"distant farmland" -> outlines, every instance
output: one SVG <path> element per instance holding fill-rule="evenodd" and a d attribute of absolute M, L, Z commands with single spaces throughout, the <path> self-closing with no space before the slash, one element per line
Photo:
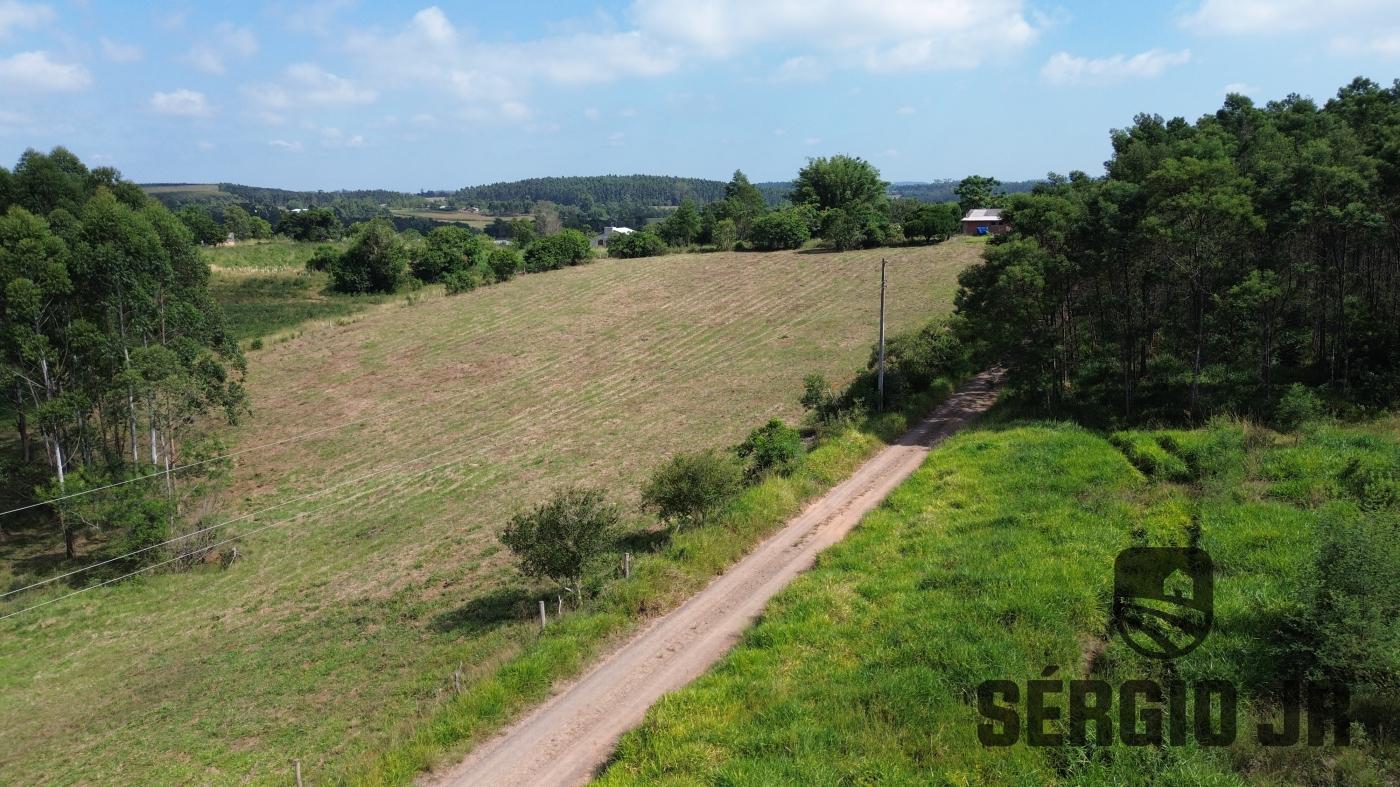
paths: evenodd
<path fill-rule="evenodd" d="M 844 253 L 702 254 L 612 261 L 528 276 L 452 298 L 426 292 L 381 303 L 343 325 L 324 321 L 248 355 L 253 415 L 230 437 L 234 448 L 267 446 L 241 456 L 214 522 L 341 484 L 333 493 L 258 514 L 236 526 L 242 532 L 281 522 L 241 543 L 244 559 L 231 568 L 155 576 L 62 601 L 0 625 L 0 700 L 6 733 L 0 763 L 5 782 L 122 780 L 131 783 L 288 782 L 290 759 L 301 758 L 315 781 L 390 744 L 405 724 L 438 707 L 447 676 L 464 664 L 464 686 L 473 685 L 535 638 L 535 626 L 522 611 L 523 590 L 494 536 L 508 514 L 569 482 L 592 483 L 618 496 L 634 519 L 636 481 L 671 451 L 732 444 L 769 417 L 798 418 L 803 375 L 819 371 L 839 384 L 864 363 L 875 335 L 880 257 L 890 259 L 890 324 L 896 332 L 950 310 L 957 273 L 977 257 L 982 245 L 959 238 L 939 246 Z M 355 426 L 288 441 L 311 430 L 349 422 Z M 0 566 L 0 584 L 11 584 L 15 568 Z"/>
<path fill-rule="evenodd" d="M 438 210 L 429 208 L 417 209 L 408 209 L 401 208 L 390 210 L 393 215 L 402 217 L 432 220 L 447 223 L 456 223 L 465 224 L 479 228 L 489 225 L 499 218 L 506 220 L 523 217 L 509 214 L 499 215 L 473 212 L 465 210 Z"/>

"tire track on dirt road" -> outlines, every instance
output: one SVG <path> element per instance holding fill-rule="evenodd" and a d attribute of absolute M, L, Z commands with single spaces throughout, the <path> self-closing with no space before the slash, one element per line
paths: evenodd
<path fill-rule="evenodd" d="M 608 758 L 621 735 L 642 721 L 647 710 L 663 695 L 689 684 L 723 656 L 763 609 L 768 600 L 814 563 L 818 554 L 842 538 L 922 463 L 930 448 L 974 419 L 994 403 L 1002 374 L 995 370 L 980 374 L 963 386 L 929 417 L 879 453 L 679 607 L 653 621 L 581 677 L 495 737 L 482 743 L 464 760 L 447 771 L 425 777 L 423 784 L 462 787 L 478 785 L 572 785 L 586 783 Z"/>

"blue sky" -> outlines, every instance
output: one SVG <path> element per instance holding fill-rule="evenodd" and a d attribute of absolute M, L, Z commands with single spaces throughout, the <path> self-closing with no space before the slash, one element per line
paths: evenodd
<path fill-rule="evenodd" d="M 10 166 L 24 148 L 66 145 L 90 163 L 115 165 L 136 181 L 235 182 L 293 188 L 444 188 L 543 175 L 645 172 L 723 178 L 739 167 L 756 180 L 789 179 L 808 156 L 845 152 L 870 158 L 889 180 L 928 180 L 980 173 L 1014 180 L 1079 169 L 1098 174 L 1108 153 L 1107 133 L 1143 111 L 1194 118 L 1217 107 L 1228 89 L 1262 102 L 1296 92 L 1323 100 L 1358 74 L 1387 84 L 1400 75 L 1400 3 L 1393 0 L 1207 0 L 1037 3 L 1006 0 L 633 0 L 629 2 L 401 3 L 312 0 L 296 3 L 125 3 L 0 0 L 0 160 Z"/>

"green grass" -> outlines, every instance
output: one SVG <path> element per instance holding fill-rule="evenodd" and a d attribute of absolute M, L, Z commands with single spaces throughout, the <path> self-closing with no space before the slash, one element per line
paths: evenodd
<path fill-rule="evenodd" d="M 440 752 L 450 754 L 523 706 L 553 677 L 579 668 L 601 643 L 677 599 L 819 484 L 838 478 L 870 443 L 814 456 L 807 487 L 753 493 L 750 529 L 700 532 L 652 555 L 647 537 L 636 537 L 637 579 L 541 640 L 529 612 L 546 590 L 521 580 L 494 535 L 512 513 L 570 482 L 607 488 L 643 528 L 636 492 L 639 480 L 672 451 L 734 444 L 771 417 L 796 420 L 803 376 L 816 371 L 839 385 L 867 360 L 878 308 L 879 258 L 890 258 L 889 330 L 905 330 L 950 309 L 958 272 L 975 258 L 977 248 L 950 243 L 939 247 L 812 255 L 794 253 L 677 255 L 647 260 L 610 260 L 514 280 L 451 298 L 428 291 L 411 306 L 401 297 L 339 325 L 333 320 L 303 325 L 248 357 L 252 417 L 227 435 L 235 448 L 267 446 L 240 456 L 228 490 L 202 510 L 214 522 L 343 483 L 332 495 L 286 505 L 236 525 L 240 532 L 282 521 L 240 543 L 245 559 L 228 570 L 212 567 L 99 589 L 0 624 L 0 781 L 167 783 L 288 783 L 291 759 L 300 758 L 311 783 L 363 773 L 366 780 L 395 777 Z M 30 561 L 62 549 L 54 534 L 35 533 L 19 560 L 0 561 L 0 588 L 34 576 Z M 452 711 L 450 675 L 465 664 L 464 694 L 480 711 Z M 356 423 L 303 440 L 267 445 L 329 424 Z"/>
<path fill-rule="evenodd" d="M 1260 471 L 1289 447 L 1246 425 L 1221 422 L 1206 430 L 1115 435 L 1112 441 L 1069 425 L 1022 424 L 965 433 L 947 442 L 845 541 L 822 556 L 817 567 L 780 594 L 734 652 L 702 679 L 657 703 L 643 725 L 626 736 L 601 784 L 1216 784 L 1391 784 L 1400 774 L 1394 743 L 1349 747 L 1263 749 L 1253 742 L 1253 719 L 1274 715 L 1265 692 L 1285 668 L 1282 624 L 1298 617 L 1325 508 L 1298 506 L 1274 496 Z M 1128 545 L 1186 545 L 1196 529 L 1217 567 L 1215 629 L 1200 648 L 1177 662 L 1187 682 L 1213 677 L 1236 681 L 1245 701 L 1239 743 L 1223 749 L 1073 746 L 986 748 L 976 738 L 975 686 L 987 679 L 1033 680 L 1054 664 L 1061 679 L 1162 677 L 1161 667 L 1124 647 L 1108 630 L 1114 554 Z M 1351 445 L 1352 455 L 1397 441 L 1330 428 L 1305 438 L 1300 448 L 1320 457 Z M 1154 460 L 1148 477 L 1133 467 L 1166 445 L 1178 449 L 1177 462 Z"/>
<path fill-rule="evenodd" d="M 210 292 L 223 309 L 233 336 L 245 344 L 250 340 L 288 332 L 307 322 L 344 320 L 376 305 L 395 300 L 393 295 L 346 295 L 328 291 L 328 275 L 304 269 L 306 262 L 321 244 L 276 240 L 240 243 L 234 246 L 207 248 L 201 250 L 211 265 Z"/>

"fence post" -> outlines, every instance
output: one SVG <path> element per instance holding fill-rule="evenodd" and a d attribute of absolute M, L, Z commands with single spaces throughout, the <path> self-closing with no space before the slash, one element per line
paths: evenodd
<path fill-rule="evenodd" d="M 630 578 L 630 570 L 631 556 L 629 551 L 624 554 L 623 568 L 624 570 L 624 578 Z"/>
<path fill-rule="evenodd" d="M 303 787 L 301 763 L 301 759 L 295 759 L 294 762 L 295 773 L 296 787 Z"/>
<path fill-rule="evenodd" d="M 542 598 L 539 602 L 539 608 L 541 624 L 542 631 L 547 625 L 547 616 L 545 602 Z"/>
<path fill-rule="evenodd" d="M 557 617 L 562 618 L 563 608 L 562 595 L 557 595 Z"/>

